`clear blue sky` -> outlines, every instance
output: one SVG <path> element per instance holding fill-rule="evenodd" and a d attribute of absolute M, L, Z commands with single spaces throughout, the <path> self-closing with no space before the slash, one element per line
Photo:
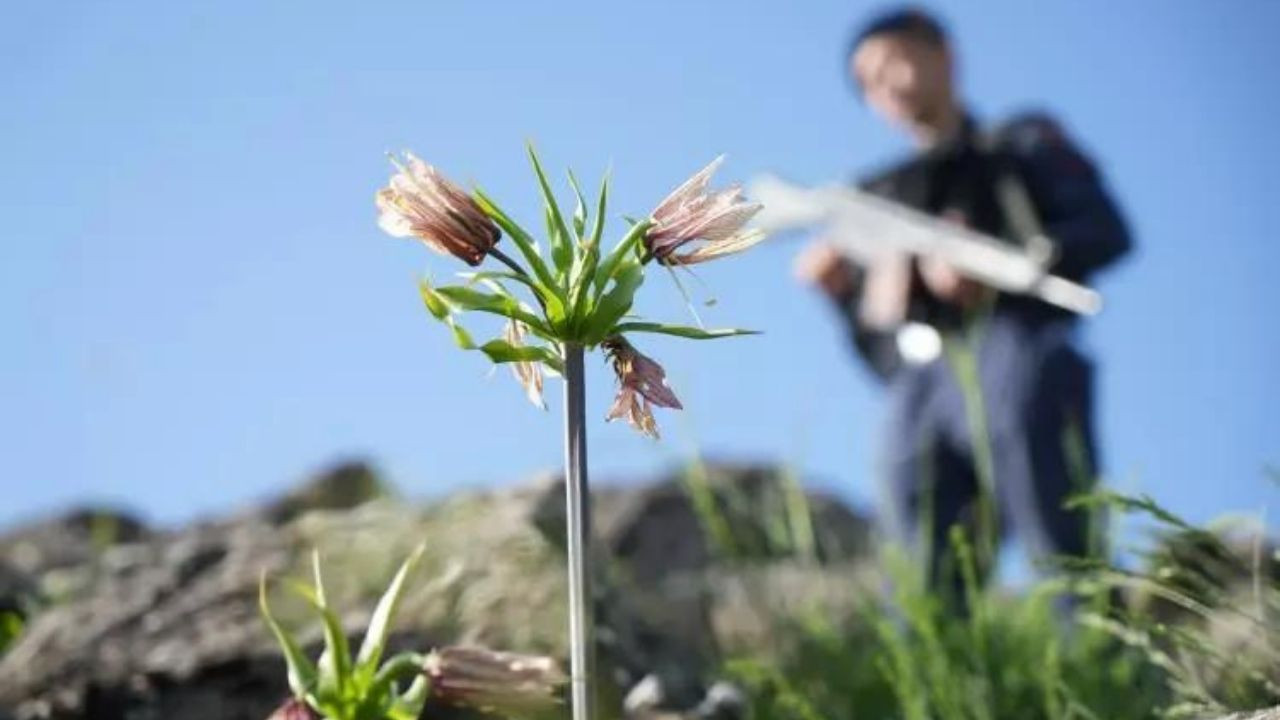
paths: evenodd
<path fill-rule="evenodd" d="M 410 147 L 460 181 L 477 180 L 525 220 L 537 219 L 522 143 L 535 138 L 549 164 L 593 179 L 612 162 L 616 211 L 639 214 L 718 152 L 728 153 L 725 181 L 769 170 L 812 183 L 846 177 L 905 149 L 852 97 L 840 72 L 848 28 L 874 4 L 857 2 L 270 3 L 229 0 L 217 3 L 133 2 L 8 3 L 0 14 L 0 325 L 6 339 L 0 358 L 0 524 L 88 499 L 123 503 L 165 523 L 221 511 L 278 491 L 336 457 L 367 455 L 415 495 L 514 481 L 560 462 L 558 399 L 546 415 L 526 404 L 505 369 L 491 375 L 481 355 L 458 353 L 417 302 L 415 277 L 453 271 L 454 264 L 376 229 L 371 194 L 389 175 L 384 151 Z M 1273 503 L 1280 494 L 1262 468 L 1280 461 L 1280 285 L 1276 279 L 1280 90 L 1275 81 L 1280 2 L 956 1 L 935 4 L 956 31 L 967 95 L 985 119 L 1031 105 L 1051 108 L 1099 160 L 1133 223 L 1142 252 L 1101 282 L 1110 304 L 1087 335 L 1104 362 L 1101 408 L 1109 475 L 1123 489 L 1149 491 L 1196 519 Z M 709 456 L 785 460 L 865 503 L 875 497 L 870 472 L 880 407 L 877 390 L 857 368 L 830 313 L 788 275 L 797 240 L 783 240 L 702 273 L 720 301 L 707 320 L 764 329 L 765 336 L 704 344 L 654 339 L 641 347 L 664 362 L 689 411 L 659 416 L 667 437 L 658 445 L 601 421 L 613 388 L 602 362 L 590 364 L 591 461 L 597 478 L 638 476 L 687 455 L 695 441 Z M 655 275 L 642 306 L 657 315 L 681 317 L 674 289 Z"/>

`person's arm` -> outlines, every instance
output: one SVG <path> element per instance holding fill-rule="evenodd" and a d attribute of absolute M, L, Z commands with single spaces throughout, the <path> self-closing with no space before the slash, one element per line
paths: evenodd
<path fill-rule="evenodd" d="M 1080 280 L 1113 263 L 1131 250 L 1132 242 L 1128 228 L 1095 166 L 1065 135 L 1057 123 L 1042 114 L 1021 118 L 1006 128 L 1003 134 L 1036 209 L 1044 232 L 1055 245 L 1055 258 L 1049 268 L 1052 273 L 1074 280 Z"/>
<path fill-rule="evenodd" d="M 846 327 L 855 350 L 870 371 L 881 380 L 887 380 L 901 364 L 894 331 L 876 329 L 868 325 L 864 318 L 863 298 L 867 272 L 845 258 L 833 247 L 823 242 L 814 242 L 795 259 L 794 272 L 799 279 L 816 287 L 831 303 Z"/>

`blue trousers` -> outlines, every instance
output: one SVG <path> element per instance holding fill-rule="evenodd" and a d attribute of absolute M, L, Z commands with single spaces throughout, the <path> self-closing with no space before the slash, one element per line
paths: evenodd
<path fill-rule="evenodd" d="M 956 524 L 969 531 L 971 543 L 983 524 L 979 497 L 986 482 L 978 468 L 980 442 L 990 450 L 991 513 L 999 524 L 990 547 L 995 547 L 1006 528 L 1019 535 L 1035 561 L 1061 556 L 1084 557 L 1092 548 L 1090 520 L 1085 510 L 1066 510 L 1062 504 L 1071 494 L 1090 489 L 1098 474 L 1098 462 L 1092 421 L 1093 364 L 1074 347 L 1069 322 L 1031 325 L 996 314 L 978 331 L 948 339 L 948 345 L 970 354 L 981 397 L 979 407 L 963 392 L 953 351 L 926 364 L 902 367 L 889 381 L 890 410 L 882 461 L 892 513 L 891 526 L 900 542 L 909 547 L 928 543 L 929 575 L 935 586 L 957 586 L 961 581 L 948 537 Z M 990 561 L 976 568 L 982 581 L 992 569 Z M 985 420 L 985 435 L 973 421 L 975 411 Z"/>

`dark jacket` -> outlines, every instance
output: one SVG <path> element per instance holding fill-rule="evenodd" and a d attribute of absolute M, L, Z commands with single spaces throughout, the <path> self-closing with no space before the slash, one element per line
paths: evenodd
<path fill-rule="evenodd" d="M 1015 245 L 1025 244 L 1025 223 L 1014 222 L 1007 204 L 995 191 L 997 179 L 1007 174 L 1024 188 L 1042 231 L 1054 244 L 1049 272 L 1072 280 L 1087 281 L 1093 273 L 1115 262 L 1131 249 L 1131 237 L 1096 168 L 1065 135 L 1059 125 L 1044 114 L 1024 114 L 985 134 L 969 120 L 957 138 L 880 172 L 858 184 L 866 190 L 932 214 L 959 211 L 970 227 Z M 859 324 L 860 277 L 855 277 L 855 293 L 838 301 L 848 321 L 856 347 L 875 374 L 887 380 L 901 364 L 893 334 L 871 330 Z M 1030 297 L 1000 294 L 992 311 L 1001 320 L 1034 325 L 1072 321 L 1072 315 Z M 931 298 L 914 270 L 908 318 L 926 322 L 945 330 L 960 324 L 956 311 Z"/>

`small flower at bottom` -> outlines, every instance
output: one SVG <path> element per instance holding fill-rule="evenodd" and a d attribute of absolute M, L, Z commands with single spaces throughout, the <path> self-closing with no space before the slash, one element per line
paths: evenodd
<path fill-rule="evenodd" d="M 555 660 L 549 657 L 493 651 L 478 647 L 447 647 L 431 653 L 426 660 L 424 671 L 430 681 L 430 696 L 434 701 L 486 710 L 514 717 L 519 717 L 551 709 L 561 704 L 560 689 L 567 679 Z"/>
<path fill-rule="evenodd" d="M 744 224 L 762 208 L 761 204 L 744 201 L 738 185 L 719 192 L 708 192 L 709 180 L 723 160 L 721 156 L 690 178 L 661 202 L 651 215 L 652 226 L 647 232 L 644 239 L 648 253 L 664 265 L 688 265 L 703 262 L 745 250 L 764 239 L 764 233 L 754 230 L 742 231 Z M 702 245 L 690 251 L 677 254 L 678 249 L 693 241 L 702 241 Z"/>
<path fill-rule="evenodd" d="M 274 711 L 267 720 L 319 720 L 320 716 L 306 704 L 303 700 L 296 698 L 291 698 Z"/>
<path fill-rule="evenodd" d="M 614 336 L 601 343 L 611 361 L 620 385 L 618 393 L 606 417 L 606 421 L 624 417 L 632 427 L 653 438 L 659 437 L 658 428 L 652 413 L 651 405 L 674 409 L 683 409 L 680 401 L 666 384 L 665 371 L 657 362 L 639 352 L 623 336 Z"/>
<path fill-rule="evenodd" d="M 434 168 L 410 153 L 405 153 L 405 162 L 392 158 L 398 172 L 392 176 L 388 186 L 378 191 L 375 202 L 379 211 L 378 225 L 386 232 L 397 237 L 416 237 L 438 252 L 456 257 L 473 266 L 479 265 L 489 251 L 499 240 L 501 233 L 495 224 L 469 195 L 442 175 Z"/>

